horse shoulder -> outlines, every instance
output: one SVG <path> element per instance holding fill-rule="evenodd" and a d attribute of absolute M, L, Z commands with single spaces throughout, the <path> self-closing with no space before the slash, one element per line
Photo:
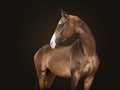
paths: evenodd
<path fill-rule="evenodd" d="M 34 58 L 35 67 L 36 66 L 40 66 L 41 64 L 45 64 L 46 59 L 45 58 L 46 53 L 47 54 L 50 49 L 49 45 L 46 45 L 42 47 L 35 53 Z"/>

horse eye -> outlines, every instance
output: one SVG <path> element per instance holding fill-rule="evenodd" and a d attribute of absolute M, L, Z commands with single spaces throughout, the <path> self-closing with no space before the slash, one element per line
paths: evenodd
<path fill-rule="evenodd" d="M 60 29 L 61 28 L 65 25 L 61 23 L 62 24 L 59 24 Z"/>

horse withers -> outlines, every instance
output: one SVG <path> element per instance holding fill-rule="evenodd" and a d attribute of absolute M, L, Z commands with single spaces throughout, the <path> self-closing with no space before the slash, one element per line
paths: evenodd
<path fill-rule="evenodd" d="M 89 28 L 86 23 L 77 16 L 73 15 L 68 15 L 65 11 L 61 10 L 61 14 L 62 16 L 51 39 L 50 42 L 50 46 L 49 44 L 44 46 L 37 51 L 34 57 L 35 69 L 36 67 L 37 74 L 39 81 L 39 85 L 41 90 L 42 90 L 45 88 L 50 88 L 56 76 L 58 76 L 66 78 L 71 78 L 71 89 L 73 90 L 77 90 L 77 88 L 78 82 L 82 79 L 80 78 L 84 78 L 84 90 L 89 90 L 89 89 L 92 84 L 94 77 L 95 74 L 98 69 L 99 65 L 99 60 L 98 56 L 96 52 L 96 47 L 95 40 Z M 79 38 L 72 44 L 68 46 L 61 46 L 56 48 L 56 46 L 70 38 L 74 35 L 77 35 L 75 34 L 79 34 Z"/>

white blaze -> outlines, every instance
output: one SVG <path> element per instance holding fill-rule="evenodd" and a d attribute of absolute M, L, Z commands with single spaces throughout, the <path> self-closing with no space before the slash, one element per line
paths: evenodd
<path fill-rule="evenodd" d="M 56 44 L 55 42 L 56 38 L 55 33 L 54 33 L 50 41 L 50 46 L 53 50 L 55 48 Z"/>
<path fill-rule="evenodd" d="M 56 45 L 56 41 L 55 43 L 56 38 L 55 33 L 54 33 L 50 41 L 50 47 L 53 49 L 55 49 Z M 63 23 L 60 21 L 59 20 L 58 25 Z"/>

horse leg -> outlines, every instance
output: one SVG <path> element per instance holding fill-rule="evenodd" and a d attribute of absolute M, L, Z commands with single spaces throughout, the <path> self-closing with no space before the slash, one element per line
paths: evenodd
<path fill-rule="evenodd" d="M 50 72 L 46 77 L 45 82 L 45 88 L 50 88 L 56 76 L 55 74 L 54 76 L 54 74 Z"/>
<path fill-rule="evenodd" d="M 41 71 L 43 72 L 38 73 L 38 77 L 39 81 L 40 90 L 43 90 L 45 85 L 46 72 L 45 71 Z"/>
<path fill-rule="evenodd" d="M 86 78 L 85 77 L 84 84 L 84 90 L 89 90 L 91 85 L 92 85 L 92 84 L 94 77 L 95 76 L 90 76 Z"/>
<path fill-rule="evenodd" d="M 43 90 L 44 88 L 45 81 L 47 68 L 43 65 L 42 66 L 40 65 L 36 62 L 35 61 L 35 66 L 36 70 L 39 83 L 40 90 Z"/>
<path fill-rule="evenodd" d="M 43 90 L 45 85 L 46 72 L 46 71 L 45 67 L 44 69 L 40 67 L 40 69 L 36 64 L 36 70 L 38 78 L 40 90 Z"/>
<path fill-rule="evenodd" d="M 72 76 L 71 85 L 71 89 L 73 90 L 77 90 L 77 86 L 80 79 L 81 78 L 80 73 L 76 72 L 74 72 Z"/>

